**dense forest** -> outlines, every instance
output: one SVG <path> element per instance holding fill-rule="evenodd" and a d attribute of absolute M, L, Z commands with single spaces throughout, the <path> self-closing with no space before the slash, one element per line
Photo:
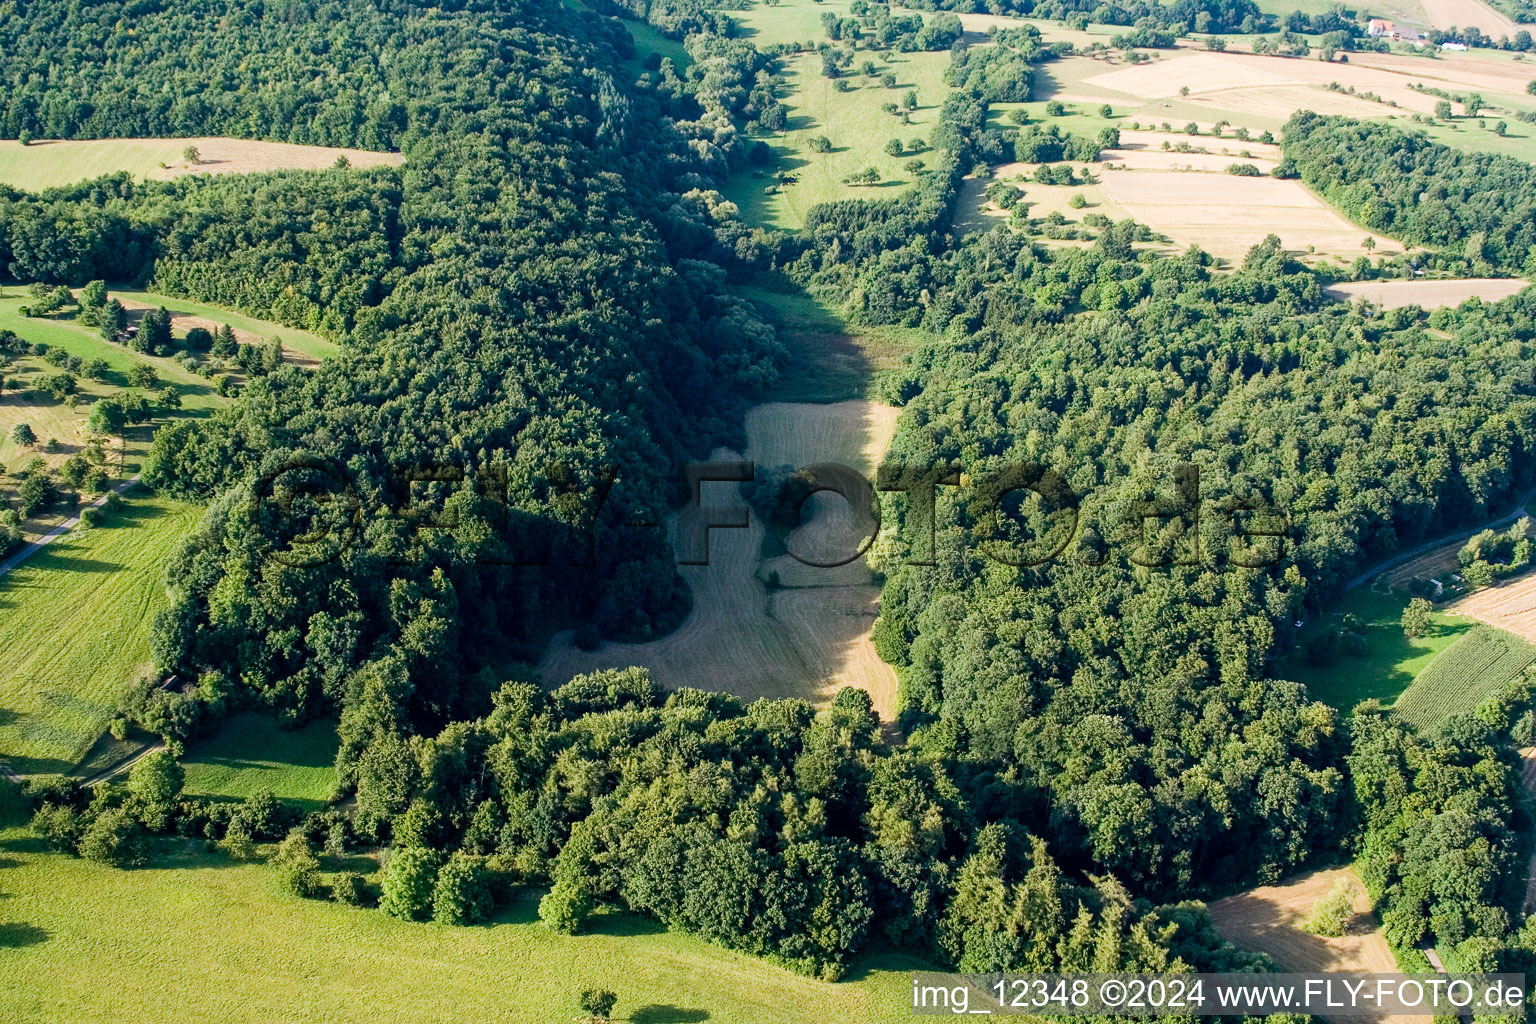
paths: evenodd
<path fill-rule="evenodd" d="M 174 757 L 157 757 L 95 798 L 66 783 L 34 786 L 37 828 L 57 847 L 121 864 L 141 861 L 146 829 L 241 846 L 271 839 L 294 890 L 315 896 L 313 852 L 388 844 L 380 908 L 399 917 L 479 921 L 512 885 L 547 885 L 540 917 L 574 931 L 605 901 L 831 978 L 883 942 L 971 970 L 1252 968 L 1266 962 L 1221 945 L 1193 898 L 1360 851 L 1396 942 L 1434 936 L 1464 961 L 1524 962 L 1513 906 L 1517 834 L 1493 818 L 1511 799 L 1509 737 L 1531 731 L 1524 693 L 1421 737 L 1366 708 L 1348 722 L 1274 672 L 1297 627 L 1364 563 L 1480 515 L 1531 484 L 1536 431 L 1536 299 L 1376 314 L 1323 302 L 1320 279 L 1268 239 L 1228 274 L 1197 249 L 1170 259 L 1135 248 L 1136 225 L 1110 225 L 1088 248 L 1051 250 L 1003 227 L 958 238 L 952 217 L 965 173 L 1062 140 L 986 127 L 989 103 L 1027 99 L 1032 64 L 1051 55 L 1032 28 L 953 50 L 931 168 L 907 194 L 815 207 L 794 235 L 745 227 L 716 187 L 753 155 L 749 132 L 783 124 L 775 60 L 690 3 L 624 5 L 686 41 L 693 64 L 639 60 L 620 22 L 543 0 L 470 0 L 454 4 L 140 0 L 92 5 L 20 3 L 0 27 L 9 95 L 0 134 L 49 136 L 207 133 L 400 149 L 403 170 L 290 173 L 141 186 L 119 176 L 41 195 L 0 195 L 0 253 L 11 273 L 71 284 L 118 274 L 334 333 L 345 350 L 312 372 L 287 367 L 254 379 L 231 410 L 160 431 L 143 475 L 155 488 L 208 503 L 205 519 L 171 566 L 172 608 L 153 624 L 157 676 L 127 694 L 123 715 L 181 745 L 229 710 L 261 706 L 292 722 L 337 713 L 341 809 L 304 817 L 264 797 L 236 807 L 182 798 Z M 609 637 L 644 639 L 672 627 L 688 607 L 660 531 L 676 463 L 739 437 L 745 405 L 772 384 L 783 357 L 773 332 L 731 286 L 764 271 L 788 277 L 861 323 L 922 328 L 928 340 L 878 386 L 904 412 L 884 475 L 890 509 L 872 561 L 886 578 L 875 644 L 901 671 L 904 745 L 884 743 L 866 694 L 846 689 L 828 708 L 660 688 L 641 670 L 598 673 L 549 692 L 521 668 L 555 626 L 587 622 Z M 1370 128 L 1298 117 L 1285 141 L 1304 178 L 1371 227 L 1505 269 L 1525 260 L 1522 198 L 1487 199 L 1471 182 L 1504 164 L 1455 163 L 1410 139 L 1373 161 Z M 1231 32 L 1265 17 L 1247 1 L 1156 8 L 1157 15 Z M 316 564 L 290 558 L 295 522 L 269 496 L 348 541 Z M 1442 214 L 1412 232 L 1419 161 L 1448 176 Z M 988 481 L 1042 482 L 1052 470 L 1077 498 L 1063 505 Z M 1476 830 L 1482 860 L 1444 853 Z M 372 517 L 327 497 L 338 478 Z M 1468 235 L 1474 207 L 1496 227 Z M 354 880 L 330 894 L 367 902 Z"/>
<path fill-rule="evenodd" d="M 1304 111 L 1293 116 L 1283 129 L 1284 153 L 1295 164 L 1301 179 L 1357 223 L 1410 244 L 1445 250 L 1463 260 L 1461 271 L 1473 276 L 1532 273 L 1536 266 L 1536 167 L 1508 156 L 1461 152 L 1433 142 L 1421 133 L 1408 133 L 1382 123 L 1323 116 Z"/>

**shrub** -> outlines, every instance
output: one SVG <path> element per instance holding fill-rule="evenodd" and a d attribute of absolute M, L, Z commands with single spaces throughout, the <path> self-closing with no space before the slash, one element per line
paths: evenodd
<path fill-rule="evenodd" d="M 334 900 L 347 906 L 366 907 L 372 904 L 372 894 L 361 874 L 354 872 L 346 872 L 337 876 L 332 883 L 331 893 Z"/>
<path fill-rule="evenodd" d="M 482 922 L 489 918 L 494 906 L 490 875 L 483 857 L 458 852 L 452 856 L 438 874 L 433 891 L 433 918 L 454 925 L 468 925 Z"/>
<path fill-rule="evenodd" d="M 307 837 L 296 828 L 280 843 L 273 857 L 273 863 L 277 866 L 284 887 L 300 897 L 311 898 L 319 895 L 322 889 L 320 877 L 320 863 Z"/>
<path fill-rule="evenodd" d="M 1354 883 L 1347 875 L 1338 879 L 1326 894 L 1317 901 L 1310 916 L 1303 926 L 1304 930 L 1312 934 L 1328 937 L 1342 936 L 1352 914 Z"/>
<path fill-rule="evenodd" d="M 85 822 L 76 810 L 66 805 L 44 803 L 33 816 L 29 827 L 43 839 L 48 847 L 58 852 L 77 853 L 80 839 L 85 829 Z"/>
<path fill-rule="evenodd" d="M 146 835 L 142 826 L 125 809 L 115 808 L 100 812 L 83 833 L 79 845 L 79 853 L 87 859 L 121 868 L 141 867 L 148 861 Z"/>
<path fill-rule="evenodd" d="M 574 637 L 574 643 L 582 651 L 595 651 L 601 644 L 601 633 L 593 623 L 585 623 L 576 629 Z"/>
<path fill-rule="evenodd" d="M 392 916 L 407 920 L 417 919 L 425 915 L 431 904 L 438 868 L 438 855 L 433 851 L 416 846 L 394 850 L 384 871 L 381 888 L 380 909 Z"/>

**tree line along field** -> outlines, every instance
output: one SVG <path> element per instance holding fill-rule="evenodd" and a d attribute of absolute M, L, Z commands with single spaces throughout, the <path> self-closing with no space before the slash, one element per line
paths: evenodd
<path fill-rule="evenodd" d="M 8 1024 L 116 1022 L 129 1017 L 144 1024 L 220 1024 L 232 1020 L 281 1020 L 304 1024 L 385 1024 L 452 1019 L 567 1024 L 578 1015 L 577 992 L 599 983 L 619 992 L 617 1018 L 639 1024 L 722 1021 L 762 1024 L 823 1024 L 828 1021 L 893 1021 L 905 1016 L 910 998 L 909 972 L 929 966 L 902 956 L 877 957 L 863 964 L 854 982 L 822 983 L 630 915 L 604 914 L 588 935 L 557 935 L 536 921 L 537 891 L 515 901 L 485 927 L 463 928 L 399 921 L 369 910 L 284 895 L 272 867 L 200 852 L 200 844 L 171 840 L 149 869 L 127 872 L 42 851 L 41 842 L 24 829 L 0 830 L 0 884 L 8 894 L 0 928 L 0 990 Z"/>
<path fill-rule="evenodd" d="M 35 140 L 26 145 L 16 140 L 0 140 L 0 183 L 33 192 L 126 171 L 136 179 L 168 180 L 190 174 L 244 174 L 278 170 L 318 170 L 332 167 L 343 158 L 353 167 L 398 166 L 404 160 L 397 154 L 351 149 L 215 137 L 72 140 Z M 188 148 L 198 151 L 195 162 L 187 158 Z"/>
<path fill-rule="evenodd" d="M 1471 713 L 1482 702 L 1497 695 L 1506 685 L 1521 675 L 1536 659 L 1536 647 L 1509 633 L 1479 624 L 1461 636 L 1431 662 L 1393 704 L 1393 713 L 1420 730 L 1429 728 L 1450 715 Z"/>

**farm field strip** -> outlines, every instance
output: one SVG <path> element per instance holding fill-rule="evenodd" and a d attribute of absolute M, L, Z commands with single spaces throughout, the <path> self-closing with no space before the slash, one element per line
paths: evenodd
<path fill-rule="evenodd" d="M 1536 644 L 1536 573 L 1528 573 L 1513 579 L 1500 582 L 1478 591 L 1447 606 L 1446 611 L 1470 617 L 1513 634 Z"/>
<path fill-rule="evenodd" d="M 1352 224 L 1296 181 L 1260 177 L 1104 170 L 1100 178 L 1107 194 L 1137 221 L 1173 239 L 1179 245 L 1197 244 L 1212 255 L 1229 260 L 1238 259 L 1269 234 L 1277 234 L 1288 249 L 1305 250 L 1311 247 L 1323 254 L 1359 254 L 1364 237 L 1373 237 L 1379 252 L 1402 252 L 1402 245 Z"/>
<path fill-rule="evenodd" d="M 166 605 L 164 571 L 172 552 L 197 521 L 195 507 L 161 498 L 130 497 L 122 510 L 109 516 L 104 525 L 72 534 L 42 550 L 0 580 L 0 756 L 20 773 L 61 772 L 76 764 L 106 727 L 122 686 L 149 661 L 149 625 L 155 612 Z"/>
<path fill-rule="evenodd" d="M 1342 301 L 1365 300 L 1384 309 L 1392 309 L 1413 304 L 1428 309 L 1459 305 L 1473 297 L 1494 303 L 1515 294 L 1529 286 L 1529 282 L 1517 278 L 1509 279 L 1483 278 L 1479 279 L 1381 281 L 1346 282 L 1326 287 L 1323 294 Z"/>
<path fill-rule="evenodd" d="M 1506 683 L 1520 675 L 1536 658 L 1536 648 L 1515 636 L 1486 626 L 1478 626 L 1464 635 L 1438 655 L 1392 705 L 1396 715 L 1418 729 L 1427 729 L 1453 714 L 1473 712 L 1480 703 L 1497 694 Z"/>

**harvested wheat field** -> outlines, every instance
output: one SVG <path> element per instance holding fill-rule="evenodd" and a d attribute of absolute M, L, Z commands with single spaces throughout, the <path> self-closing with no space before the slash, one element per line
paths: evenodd
<path fill-rule="evenodd" d="M 1437 29 L 1446 30 L 1457 27 L 1474 27 L 1497 40 L 1501 36 L 1513 36 L 1517 30 L 1515 23 L 1505 15 L 1479 0 L 1420 0 L 1431 26 Z"/>
<path fill-rule="evenodd" d="M 1246 949 L 1269 954 L 1284 972 L 1303 973 L 1336 971 L 1398 973 L 1398 967 L 1371 911 L 1370 902 L 1353 870 L 1338 867 L 1297 876 L 1279 884 L 1256 888 L 1209 904 L 1211 919 L 1222 938 Z M 1316 904 L 1342 878 L 1350 878 L 1355 885 L 1354 918 L 1341 937 L 1331 938 L 1309 934 L 1302 927 Z M 1417 1016 L 1389 1016 L 1370 1019 L 1395 1024 L 1428 1020 Z"/>
<path fill-rule="evenodd" d="M 1324 295 L 1343 301 L 1364 300 L 1386 310 L 1414 304 L 1427 309 L 1458 305 L 1473 297 L 1492 302 L 1507 298 L 1528 286 L 1529 282 L 1519 279 L 1485 279 L 1475 279 L 1371 282 L 1367 281 L 1336 284 L 1324 289 Z"/>
<path fill-rule="evenodd" d="M 37 190 L 85 180 L 120 171 L 155 180 L 167 180 L 190 174 L 234 174 L 276 170 L 319 170 L 334 166 L 339 157 L 345 156 L 352 167 L 398 166 L 404 162 L 401 154 L 213 137 L 190 138 L 143 138 L 61 141 L 35 141 L 25 147 L 15 141 L 0 141 L 0 182 L 25 189 Z M 192 164 L 184 155 L 189 146 L 198 150 L 198 161 Z"/>
<path fill-rule="evenodd" d="M 1485 588 L 1447 606 L 1445 611 L 1470 617 L 1507 631 L 1532 642 L 1536 642 L 1536 573 L 1526 575 Z"/>
<path fill-rule="evenodd" d="M 1295 180 L 1225 175 L 1105 170 L 1101 181 L 1110 199 L 1127 210 L 1135 220 L 1167 236 L 1182 247 L 1192 244 L 1221 259 L 1238 260 L 1269 234 L 1277 234 L 1288 249 L 1352 257 L 1363 254 L 1362 241 L 1369 234 L 1375 241 L 1377 254 L 1400 254 L 1404 249 L 1398 242 L 1370 233 L 1346 220 Z"/>
<path fill-rule="evenodd" d="M 569 631 L 555 635 L 538 669 L 546 684 L 557 685 L 577 674 L 604 668 L 643 665 L 665 686 L 724 690 L 745 699 L 802 697 L 824 705 L 845 685 L 865 689 L 884 722 L 895 719 L 895 672 L 876 655 L 870 638 L 880 593 L 862 559 L 832 570 L 806 567 L 783 553 L 754 513 L 747 528 L 710 530 L 707 566 L 678 566 L 693 595 L 693 610 L 678 630 L 660 640 L 641 644 L 608 642 L 592 653 L 578 650 Z M 774 403 L 758 407 L 747 417 L 748 457 L 764 468 L 836 461 L 869 474 L 889 443 L 899 410 L 873 403 L 852 401 L 826 405 Z M 808 520 L 784 540 L 789 549 L 818 562 L 817 551 L 856 552 L 859 538 L 849 536 L 852 519 L 840 497 L 818 494 L 805 504 Z M 702 503 L 714 508 L 747 508 L 734 484 L 706 484 Z M 735 458 L 734 454 L 721 449 L 714 458 Z M 687 510 L 670 523 L 674 539 L 680 518 Z"/>

